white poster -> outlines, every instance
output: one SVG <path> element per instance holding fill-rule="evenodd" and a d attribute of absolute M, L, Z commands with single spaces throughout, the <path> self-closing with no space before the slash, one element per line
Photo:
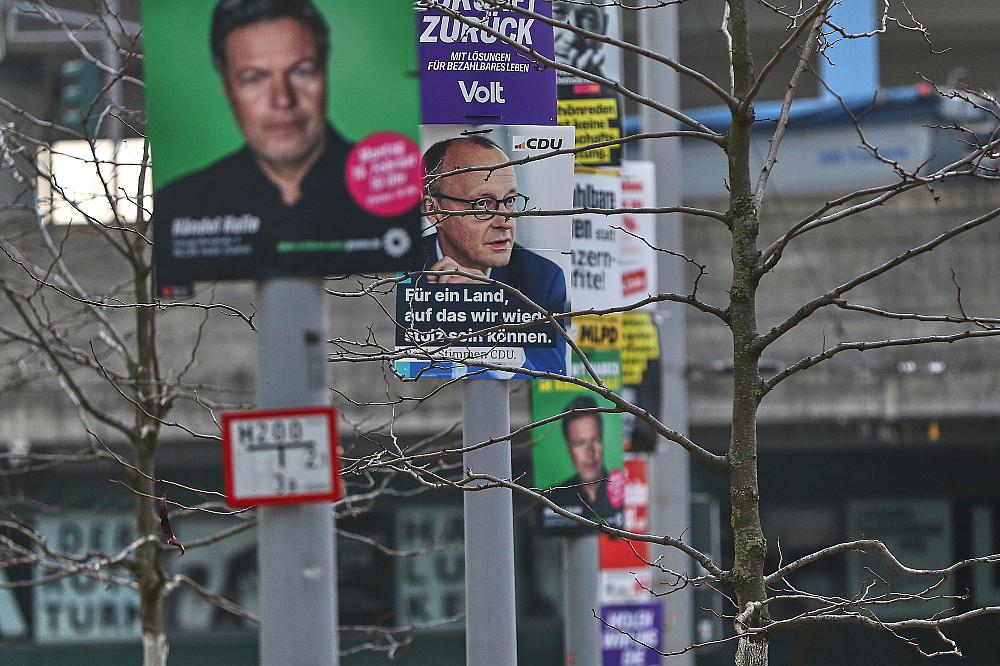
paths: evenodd
<path fill-rule="evenodd" d="M 457 618 L 464 612 L 465 598 L 463 531 L 463 510 L 461 506 L 403 506 L 395 513 L 395 548 L 406 553 L 396 559 L 396 625 L 428 624 L 451 618 Z"/>
<path fill-rule="evenodd" d="M 138 640 L 141 635 L 138 592 L 131 587 L 113 584 L 113 580 L 128 581 L 133 578 L 126 570 L 102 569 L 99 575 L 52 576 L 60 571 L 59 560 L 51 560 L 52 567 L 41 566 L 37 568 L 37 577 L 51 577 L 50 581 L 33 588 L 34 624 L 35 640 L 40 643 L 65 642 L 102 642 Z M 52 550 L 71 556 L 82 556 L 91 551 L 110 554 L 120 552 L 134 540 L 133 518 L 129 512 L 117 514 L 66 513 L 53 516 L 40 516 L 37 520 L 37 530 Z"/>
<path fill-rule="evenodd" d="M 555 126 L 484 126 L 434 125 L 422 127 L 425 177 L 423 207 L 425 271 L 460 271 L 465 274 L 419 275 L 398 285 L 396 302 L 396 350 L 413 350 L 414 358 L 396 362 L 396 369 L 406 377 L 451 378 L 466 375 L 484 378 L 531 378 L 520 368 L 566 374 L 568 347 L 560 330 L 546 316 L 568 311 L 567 275 L 570 269 L 570 219 L 566 216 L 530 215 L 534 212 L 570 209 L 573 198 L 573 155 L 568 153 L 525 163 L 517 162 L 574 146 L 574 128 Z M 420 353 L 442 360 L 420 360 Z"/>
<path fill-rule="evenodd" d="M 637 301 L 657 293 L 657 252 L 653 249 L 656 245 L 656 215 L 651 213 L 627 213 L 622 216 L 623 228 L 620 248 L 621 252 L 622 295 L 626 303 Z M 624 161 L 621 167 L 622 189 L 622 208 L 651 208 L 656 206 L 655 165 L 648 161 Z M 646 308 L 653 309 L 652 303 Z"/>
<path fill-rule="evenodd" d="M 622 216 L 593 212 L 574 214 L 572 233 L 572 266 L 570 276 L 570 296 L 574 310 L 615 308 L 622 305 L 622 273 L 620 259 L 620 251 Z M 607 210 L 620 208 L 622 197 L 622 180 L 618 169 L 577 167 L 573 197 L 574 209 Z"/>

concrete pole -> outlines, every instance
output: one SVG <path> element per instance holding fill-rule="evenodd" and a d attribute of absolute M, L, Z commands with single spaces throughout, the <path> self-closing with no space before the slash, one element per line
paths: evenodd
<path fill-rule="evenodd" d="M 517 661 L 513 518 L 512 494 L 510 490 L 496 488 L 464 493 L 464 524 L 466 607 L 466 665 L 471 666 L 516 666 Z M 467 379 L 463 384 L 463 444 L 467 446 L 510 434 L 509 386 L 506 381 L 486 379 Z M 463 454 L 463 464 L 466 470 L 503 479 L 511 479 L 511 447 L 509 439 Z"/>
<path fill-rule="evenodd" d="M 690 534 L 690 460 L 688 454 L 672 442 L 660 441 L 649 459 L 651 533 L 679 537 Z M 685 305 L 663 302 L 659 310 L 662 320 L 660 328 L 662 375 L 661 421 L 679 432 L 688 432 L 687 396 L 685 379 L 686 353 Z M 652 141 L 644 143 L 644 156 L 655 163 L 658 205 L 678 205 L 681 201 L 681 147 L 678 139 Z M 677 4 L 638 13 L 640 41 L 642 46 L 679 60 Z M 664 644 L 669 652 L 693 644 L 694 603 L 692 589 L 688 587 L 663 597 L 665 621 Z M 640 80 L 643 93 L 671 107 L 680 108 L 678 74 L 674 70 L 640 57 Z M 660 292 L 687 293 L 689 287 L 686 283 L 682 261 L 664 254 L 658 262 Z M 680 215 L 658 215 L 655 245 L 683 253 L 683 235 Z M 676 121 L 647 107 L 642 107 L 643 131 L 654 132 L 676 129 Z M 653 558 L 663 555 L 662 564 L 673 571 L 692 572 L 692 561 L 674 549 L 654 550 Z M 689 652 L 663 661 L 671 666 L 689 666 L 694 664 L 694 654 Z M 670 589 L 664 579 L 659 591 Z"/>
<path fill-rule="evenodd" d="M 600 613 L 598 594 L 599 556 L 598 536 L 594 534 L 580 537 L 563 537 L 564 589 L 564 642 L 565 664 L 575 666 L 601 666 L 602 661 L 601 640 L 601 622 L 594 615 L 595 611 Z"/>
<path fill-rule="evenodd" d="M 123 60 L 117 42 L 121 32 L 117 30 L 118 23 L 117 19 L 121 18 L 121 0 L 107 0 L 108 14 L 106 18 L 110 30 L 104 41 L 104 63 L 117 72 L 123 68 Z M 103 137 L 113 141 L 111 159 L 112 163 L 117 165 L 119 145 L 124 135 L 122 122 L 109 114 L 104 119 Z M 107 90 L 107 101 L 117 116 L 123 106 L 123 90 L 121 82 L 116 82 Z M 113 206 L 116 216 L 119 211 L 118 200 L 119 184 L 118 167 L 110 171 L 111 175 L 109 190 L 114 193 Z M 113 77 L 109 74 L 106 78 L 110 81 Z M 95 107 L 95 112 L 100 112 L 100 107 Z M 126 220 L 121 220 L 121 224 L 127 224 Z M 127 189 L 132 184 L 124 184 Z"/>
<path fill-rule="evenodd" d="M 104 51 L 103 60 L 106 65 L 117 72 L 123 67 L 123 60 L 117 42 L 121 34 L 118 28 L 117 19 L 121 19 L 121 0 L 107 0 L 107 22 L 110 29 L 104 40 Z M 124 96 L 121 82 L 117 82 L 107 90 L 107 100 L 114 108 L 114 113 L 119 113 L 122 106 Z M 109 116 L 104 120 L 106 128 L 105 137 L 114 140 L 119 140 L 123 137 L 122 124 L 118 119 Z M 113 76 L 109 74 L 106 78 L 110 81 Z M 101 112 L 100 107 L 95 107 L 96 112 Z"/>
<path fill-rule="evenodd" d="M 337 666 L 339 662 L 334 521 L 330 503 L 258 507 L 258 533 L 260 645 L 260 663 L 264 666 L 280 664 L 298 664 L 314 666 Z M 321 280 L 282 278 L 259 283 L 257 405 L 261 408 L 301 407 L 328 404 L 325 341 L 328 327 Z"/>

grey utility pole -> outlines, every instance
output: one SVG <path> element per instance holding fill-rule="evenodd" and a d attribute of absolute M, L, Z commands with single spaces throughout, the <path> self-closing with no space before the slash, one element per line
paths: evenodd
<path fill-rule="evenodd" d="M 286 506 L 258 507 L 258 530 L 260 646 L 260 663 L 264 666 L 302 664 L 314 666 L 337 666 L 339 662 L 334 522 L 331 504 L 325 502 Z M 322 406 L 329 403 L 326 379 L 326 341 L 327 320 L 321 279 L 282 278 L 261 282 L 258 287 L 259 304 L 257 402 L 259 408 Z"/>
<path fill-rule="evenodd" d="M 466 665 L 471 666 L 517 666 L 513 508 L 512 493 L 509 489 L 491 488 L 464 492 L 464 519 L 466 614 Z M 467 446 L 510 434 L 509 385 L 503 380 L 467 378 L 463 383 L 463 445 Z M 510 440 L 503 440 L 463 454 L 464 469 L 502 479 L 511 479 L 512 473 Z"/>
<path fill-rule="evenodd" d="M 564 610 L 564 664 L 578 666 L 601 666 L 602 661 L 601 640 L 601 622 L 593 615 L 600 612 L 598 594 L 599 560 L 599 546 L 597 533 L 588 535 L 560 538 L 563 544 L 564 584 L 563 588 Z"/>
<path fill-rule="evenodd" d="M 107 0 L 109 34 L 106 35 L 104 46 L 104 63 L 116 72 L 122 69 L 122 58 L 118 44 L 118 39 L 121 34 L 117 27 L 116 19 L 121 15 L 121 0 Z M 122 121 L 110 116 L 105 119 L 107 129 L 105 133 L 106 137 L 116 142 L 113 161 L 117 162 L 117 143 L 122 139 L 123 133 Z M 113 110 L 116 115 L 120 114 L 122 109 L 124 96 L 121 83 L 117 82 L 108 89 L 108 101 L 113 106 Z M 109 80 L 113 75 L 108 75 Z M 114 179 L 117 180 L 117 172 Z"/>
<path fill-rule="evenodd" d="M 650 528 L 652 533 L 680 537 L 690 534 L 690 461 L 687 453 L 671 442 L 659 441 L 656 452 L 649 456 L 650 502 Z M 662 369 L 662 392 L 660 418 L 667 426 L 680 432 L 688 432 L 687 395 L 684 372 L 686 363 L 685 306 L 677 303 L 661 303 L 659 311 L 662 317 L 660 329 Z M 678 205 L 681 201 L 681 148 L 679 138 L 644 142 L 645 157 L 655 163 L 657 196 L 659 205 Z M 678 6 L 672 5 L 638 13 L 640 45 L 679 61 L 678 23 Z M 692 588 L 686 587 L 663 597 L 666 631 L 663 642 L 669 652 L 693 644 L 694 605 Z M 678 75 L 674 70 L 646 58 L 640 58 L 640 84 L 644 94 L 670 107 L 680 108 Z M 683 261 L 661 253 L 658 267 L 660 292 L 687 293 Z M 656 246 L 683 253 L 683 236 L 680 214 L 657 215 Z M 676 121 L 650 108 L 642 106 L 642 131 L 655 132 L 676 129 Z M 689 572 L 693 569 L 690 559 L 673 549 L 664 549 L 661 563 L 672 571 Z M 694 664 L 693 652 L 687 652 L 664 661 L 672 666 L 690 666 Z"/>

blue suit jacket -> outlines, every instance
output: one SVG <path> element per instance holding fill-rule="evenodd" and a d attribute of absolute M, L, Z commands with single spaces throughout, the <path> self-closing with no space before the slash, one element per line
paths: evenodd
<path fill-rule="evenodd" d="M 553 262 L 515 243 L 512 250 L 510 262 L 505 266 L 492 269 L 489 277 L 521 291 L 526 297 L 549 312 L 559 313 L 568 311 L 568 303 L 565 277 L 561 268 Z M 550 348 L 525 348 L 525 368 L 566 374 L 566 343 L 559 331 L 554 333 L 556 345 Z M 423 238 L 426 270 L 437 261 L 436 238 L 432 235 Z M 530 378 L 523 374 L 514 374 L 515 379 Z"/>

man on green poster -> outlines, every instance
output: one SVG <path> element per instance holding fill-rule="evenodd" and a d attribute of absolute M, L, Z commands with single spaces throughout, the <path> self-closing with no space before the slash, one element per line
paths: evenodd
<path fill-rule="evenodd" d="M 151 109 L 155 181 L 154 248 L 160 296 L 179 295 L 194 281 L 317 275 L 412 268 L 416 265 L 420 187 L 419 148 L 407 137 L 374 122 L 357 145 L 330 121 L 329 103 L 331 94 L 344 122 L 344 98 L 363 91 L 328 86 L 341 72 L 331 70 L 331 44 L 341 71 L 359 47 L 343 45 L 343 25 L 336 25 L 331 38 L 331 12 L 346 24 L 357 19 L 355 6 L 321 11 L 312 0 L 220 0 L 213 9 L 206 44 L 187 45 L 187 50 L 209 53 L 218 78 L 199 76 L 197 81 L 214 89 L 182 88 L 177 56 L 184 57 L 175 34 L 167 38 L 165 24 L 170 19 L 161 7 L 148 2 L 151 42 L 156 48 L 146 56 L 153 72 Z M 229 121 L 213 115 L 221 110 L 211 97 L 220 89 L 243 144 L 228 154 L 216 152 L 206 166 L 178 169 L 179 143 L 187 147 L 194 165 L 197 155 L 212 154 Z M 392 20 L 411 19 L 403 2 L 380 8 Z M 204 110 L 198 98 L 178 107 L 176 98 L 181 95 L 205 97 Z M 201 8 L 189 0 L 181 9 L 192 15 Z M 194 132 L 212 140 L 192 142 Z M 359 135 L 357 123 L 348 116 L 347 121 Z"/>
<path fill-rule="evenodd" d="M 604 453 L 604 430 L 600 413 L 576 410 L 592 410 L 598 407 L 597 402 L 591 396 L 578 396 L 565 406 L 564 411 L 570 413 L 562 419 L 563 436 L 576 474 L 556 485 L 547 495 L 548 499 L 566 510 L 589 519 L 607 522 L 616 527 L 620 526 L 623 498 L 620 492 L 609 494 L 608 482 L 610 474 L 605 464 Z"/>
<path fill-rule="evenodd" d="M 173 217 L 188 215 L 206 216 L 206 205 L 219 213 L 241 211 L 266 217 L 288 217 L 294 210 L 306 224 L 321 223 L 334 212 L 334 206 L 348 199 L 346 192 L 339 202 L 331 195 L 343 182 L 342 167 L 350 145 L 326 123 L 327 90 L 325 85 L 330 33 L 324 19 L 310 0 L 221 0 L 214 10 L 211 31 L 211 50 L 231 111 L 247 143 L 239 150 L 168 185 L 156 194 L 157 214 Z"/>

